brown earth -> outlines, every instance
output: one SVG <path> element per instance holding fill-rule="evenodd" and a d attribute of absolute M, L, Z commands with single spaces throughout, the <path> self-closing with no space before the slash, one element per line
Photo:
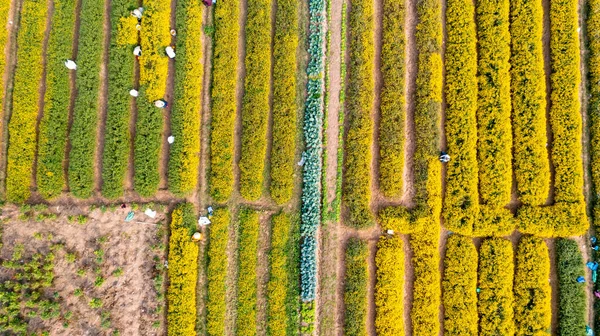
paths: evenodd
<path fill-rule="evenodd" d="M 546 78 L 546 130 L 547 138 L 548 160 L 550 171 L 550 186 L 548 198 L 545 205 L 550 205 L 554 203 L 555 168 L 552 159 L 552 149 L 553 139 L 554 139 L 550 120 L 551 100 L 551 77 L 552 69 L 551 65 L 550 42 L 550 18 L 549 14 L 550 8 L 550 0 L 542 0 L 543 10 L 544 8 L 543 25 L 543 35 L 542 39 L 543 43 L 544 67 Z"/>
<path fill-rule="evenodd" d="M 112 328 L 117 329 L 124 335 L 164 335 L 164 321 L 162 315 L 156 313 L 157 306 L 164 306 L 153 287 L 153 278 L 157 274 L 154 268 L 156 264 L 162 265 L 165 261 L 164 245 L 166 247 L 166 216 L 160 212 L 154 220 L 142 215 L 135 218 L 133 222 L 125 224 L 123 219 L 129 209 L 119 209 L 102 213 L 99 209 L 91 211 L 86 208 L 52 207 L 47 210 L 58 215 L 56 220 L 35 221 L 31 219 L 20 220 L 18 208 L 5 206 L 2 217 L 6 222 L 3 226 L 3 243 L 2 258 L 10 258 L 14 244 L 25 244 L 26 256 L 36 252 L 47 253 L 50 244 L 63 243 L 65 248 L 58 252 L 55 264 L 55 278 L 50 291 L 59 293 L 62 310 L 74 313 L 68 329 L 63 328 L 62 322 L 51 320 L 47 322 L 33 321 L 30 326 L 41 326 L 50 331 L 50 335 L 100 335 L 105 333 L 100 326 L 100 311 L 91 309 L 88 304 L 91 298 L 100 298 L 103 303 L 102 311 L 110 312 Z M 94 286 L 95 275 L 93 271 L 94 267 L 99 267 L 99 274 L 106 280 L 101 287 Z M 68 216 L 82 215 L 88 216 L 88 222 L 82 225 L 68 219 Z M 93 252 L 99 249 L 104 251 L 104 261 L 99 264 L 95 261 L 96 257 Z M 64 257 L 67 252 L 76 254 L 78 259 L 73 263 L 67 262 Z M 81 297 L 77 297 L 72 294 L 79 287 L 85 294 Z M 161 325 L 157 330 L 151 326 L 154 321 L 160 321 Z M 120 267 L 124 273 L 120 276 L 112 275 Z M 87 271 L 83 277 L 75 273 L 81 269 Z M 108 240 L 104 243 L 98 242 L 99 237 L 104 237 Z M 157 237 L 158 230 L 163 230 L 162 238 Z M 159 258 L 157 264 L 152 260 L 155 255 Z"/>

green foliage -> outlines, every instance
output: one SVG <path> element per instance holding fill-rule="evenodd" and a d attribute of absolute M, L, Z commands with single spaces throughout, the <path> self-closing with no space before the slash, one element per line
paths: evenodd
<path fill-rule="evenodd" d="M 546 147 L 547 140 L 546 133 L 546 84 L 542 43 L 543 23 L 543 10 L 541 2 L 526 0 L 515 0 L 510 2 L 511 20 L 510 28 L 512 56 L 510 60 L 511 68 L 512 116 L 514 155 L 514 168 L 520 202 L 529 205 L 540 205 L 545 203 L 549 191 L 550 175 L 548 157 Z"/>
<path fill-rule="evenodd" d="M 236 112 L 236 95 L 238 42 L 240 29 L 239 23 L 240 9 L 239 3 L 234 1 L 226 1 L 214 7 L 214 22 L 215 27 L 212 72 L 211 99 L 211 127 L 210 152 L 211 158 L 209 180 L 209 186 L 212 199 L 218 202 L 225 202 L 229 197 L 233 189 L 234 128 Z"/>
<path fill-rule="evenodd" d="M 371 193 L 371 164 L 372 154 L 371 150 L 373 127 L 371 117 L 374 101 L 374 80 L 373 76 L 374 58 L 374 13 L 373 2 L 369 0 L 358 0 L 352 2 L 349 18 L 349 49 L 350 61 L 348 65 L 348 72 L 346 92 L 346 116 L 348 125 L 345 142 L 343 197 L 344 204 L 348 211 L 347 225 L 356 228 L 363 228 L 372 225 L 372 217 L 370 209 Z"/>
<path fill-rule="evenodd" d="M 130 135 L 129 131 L 131 98 L 129 92 L 133 84 L 134 74 L 134 56 L 132 52 L 133 44 L 137 43 L 138 32 L 134 29 L 137 22 L 134 17 L 133 26 L 124 24 L 131 16 L 129 10 L 137 3 L 131 0 L 112 0 L 111 5 L 111 31 L 108 55 L 109 60 L 107 69 L 108 81 L 108 92 L 106 122 L 104 133 L 104 150 L 102 160 L 102 195 L 110 199 L 115 199 L 122 195 L 124 188 L 123 184 L 128 165 L 130 145 Z M 132 32 L 135 39 L 131 41 L 123 40 L 119 37 Z"/>
<path fill-rule="evenodd" d="M 444 273 L 442 282 L 444 311 L 444 335 L 478 335 L 477 291 L 477 270 L 478 264 L 477 251 L 470 237 L 453 234 L 447 239 L 446 251 L 444 261 Z"/>
<path fill-rule="evenodd" d="M 585 283 L 577 283 L 577 278 L 585 275 L 584 262 L 581 252 L 576 241 L 568 239 L 556 239 L 556 246 L 558 285 L 558 292 L 559 296 L 558 305 L 559 310 L 558 327 L 558 335 L 563 336 L 567 336 L 584 335 L 586 330 L 586 302 Z"/>
<path fill-rule="evenodd" d="M 101 299 L 99 298 L 92 298 L 89 302 L 89 307 L 93 309 L 97 309 L 102 308 L 103 304 Z"/>
<path fill-rule="evenodd" d="M 368 274 L 367 265 L 366 261 L 369 253 L 367 243 L 356 238 L 351 238 L 347 244 L 345 254 L 345 262 L 346 268 L 344 278 L 344 300 L 345 314 L 343 331 L 344 329 L 344 335 L 354 336 L 359 335 L 367 335 L 366 323 L 367 313 L 367 296 Z"/>
<path fill-rule="evenodd" d="M 37 176 L 37 188 L 42 197 L 49 199 L 59 196 L 65 185 L 65 179 L 63 168 L 67 138 L 68 114 L 69 105 L 70 89 L 69 71 L 65 68 L 64 61 L 72 58 L 75 18 L 75 0 L 60 0 L 54 2 L 54 9 L 46 56 L 47 61 L 46 68 L 46 89 L 44 99 L 44 112 L 39 124 Z"/>
<path fill-rule="evenodd" d="M 296 100 L 297 85 L 296 80 L 297 74 L 295 70 L 297 66 L 297 51 L 299 43 L 299 26 L 298 19 L 299 3 L 294 0 L 278 0 L 275 18 L 275 30 L 273 44 L 273 76 L 272 112 L 273 116 L 270 176 L 271 180 L 270 187 L 271 196 L 279 205 L 288 202 L 291 198 L 293 193 L 296 145 L 297 115 Z"/>
<path fill-rule="evenodd" d="M 474 18 L 474 3 L 469 0 L 452 0 L 447 3 L 446 15 L 447 37 L 445 56 L 446 81 L 445 94 L 447 106 L 445 112 L 446 117 L 445 128 L 447 143 L 447 151 L 452 158 L 447 165 L 445 203 L 444 212 L 445 226 L 450 230 L 470 236 L 479 212 L 478 171 L 477 158 L 477 125 L 476 121 L 477 103 L 477 42 Z"/>
<path fill-rule="evenodd" d="M 406 12 L 405 5 L 403 1 L 385 0 L 383 4 L 383 12 L 386 13 L 383 17 L 381 61 L 381 71 L 382 81 L 380 109 L 379 150 L 380 157 L 379 162 L 380 177 L 379 178 L 380 188 L 383 194 L 388 197 L 401 196 L 403 183 L 405 128 L 405 34 L 399 32 L 404 31 L 404 19 Z"/>
<path fill-rule="evenodd" d="M 239 216 L 239 266 L 237 287 L 237 311 L 236 328 L 238 335 L 256 335 L 257 285 L 257 275 L 256 277 L 258 254 L 258 247 L 257 245 L 259 233 L 259 214 L 255 211 L 245 208 L 241 208 Z"/>
<path fill-rule="evenodd" d="M 198 170 L 200 159 L 200 125 L 201 97 L 203 81 L 202 47 L 200 43 L 202 36 L 202 5 L 198 0 L 177 1 L 177 57 L 175 77 L 175 97 L 171 115 L 171 134 L 176 138 L 169 150 L 168 182 L 170 191 L 178 195 L 187 195 L 196 188 L 198 181 Z"/>
<path fill-rule="evenodd" d="M 375 287 L 375 327 L 377 335 L 386 336 L 401 336 L 405 335 L 403 322 L 404 316 L 403 296 L 404 292 L 404 259 L 405 259 L 402 240 L 398 237 L 381 237 L 378 242 L 375 260 L 377 271 L 377 279 Z"/>
<path fill-rule="evenodd" d="M 285 335 L 289 336 L 296 335 L 299 327 L 298 322 L 299 317 L 298 310 L 300 305 L 299 298 L 298 277 L 299 279 L 299 246 L 298 221 L 284 213 L 280 213 L 272 217 L 271 248 L 269 253 L 270 269 L 270 275 L 267 287 L 267 295 L 268 309 L 267 326 L 269 335 Z"/>
<path fill-rule="evenodd" d="M 498 238 L 490 238 L 483 241 L 480 247 L 479 256 L 479 282 L 478 287 L 480 290 L 478 297 L 479 324 L 480 336 L 509 335 L 514 335 L 513 287 L 514 273 L 514 258 L 512 244 L 509 240 Z"/>
<path fill-rule="evenodd" d="M 269 101 L 270 89 L 271 63 L 271 0 L 255 0 L 248 3 L 245 31 L 246 41 L 245 70 L 246 70 L 242 111 L 241 157 L 239 161 L 240 179 L 240 193 L 246 200 L 257 200 L 261 195 L 263 186 L 266 150 L 267 146 L 267 131 L 269 115 Z M 294 73 L 293 69 L 288 69 L 289 73 Z"/>
<path fill-rule="evenodd" d="M 168 335 L 190 335 L 195 332 L 196 314 L 196 286 L 198 274 L 198 255 L 199 251 L 198 247 L 191 239 L 191 235 L 196 227 L 196 219 L 192 203 L 185 203 L 177 206 L 172 213 L 171 224 L 171 235 L 169 240 L 168 269 L 169 284 L 167 296 L 168 308 L 167 318 L 168 326 Z"/>
<path fill-rule="evenodd" d="M 77 60 L 79 65 L 76 74 L 76 87 L 77 93 L 73 110 L 73 121 L 69 135 L 71 149 L 69 155 L 68 179 L 69 188 L 73 195 L 79 198 L 90 198 L 94 187 L 94 164 L 96 145 L 97 128 L 99 117 L 100 70 L 102 61 L 103 43 L 104 3 L 96 0 L 82 0 L 81 7 L 80 20 L 86 24 L 80 24 Z"/>
<path fill-rule="evenodd" d="M 514 287 L 514 293 L 515 301 L 514 305 L 515 327 L 515 335 L 540 335 L 545 333 L 550 328 L 551 320 L 551 288 L 549 283 L 550 271 L 550 262 L 547 248 L 545 243 L 542 239 L 529 236 L 524 236 L 518 244 L 516 256 L 516 267 Z"/>
<path fill-rule="evenodd" d="M 225 285 L 228 265 L 227 258 L 227 253 L 228 231 L 230 223 L 230 214 L 227 208 L 215 209 L 208 232 L 207 261 L 206 273 L 207 277 L 206 319 L 207 329 L 207 335 L 214 336 L 220 336 L 224 334 L 225 323 L 226 305 L 225 301 L 226 289 Z"/>
<path fill-rule="evenodd" d="M 22 203 L 30 197 L 30 188 L 36 145 L 36 122 L 38 114 L 39 89 L 42 73 L 42 45 L 46 25 L 47 7 L 46 1 L 40 0 L 28 0 L 23 2 L 21 12 L 20 28 L 17 34 L 17 57 L 12 98 L 13 104 L 10 119 L 8 126 L 9 137 L 6 174 L 6 197 L 9 202 Z"/>

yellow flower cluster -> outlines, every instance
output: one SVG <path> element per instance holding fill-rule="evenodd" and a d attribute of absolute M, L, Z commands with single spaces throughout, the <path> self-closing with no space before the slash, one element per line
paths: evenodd
<path fill-rule="evenodd" d="M 194 0 L 182 0 L 177 2 L 177 56 L 174 93 L 175 98 L 171 114 L 171 133 L 176 139 L 169 149 L 170 159 L 169 157 L 168 176 L 169 190 L 177 195 L 186 195 L 195 190 L 198 183 L 198 171 L 200 155 L 200 123 L 201 97 L 203 81 L 202 43 L 202 4 Z"/>
<path fill-rule="evenodd" d="M 444 261 L 444 273 L 442 282 L 444 313 L 444 335 L 458 335 L 465 336 L 470 335 L 477 336 L 478 332 L 477 291 L 477 279 L 478 257 L 476 248 L 471 238 L 454 234 L 447 239 L 446 251 Z"/>
<path fill-rule="evenodd" d="M 167 313 L 168 336 L 183 335 L 190 335 L 195 333 L 196 313 L 196 286 L 198 274 L 198 258 L 199 250 L 197 244 L 192 241 L 191 236 L 195 231 L 196 223 L 193 205 L 190 203 L 186 203 L 177 206 L 172 213 L 170 228 L 168 263 L 169 266 L 168 271 L 169 285 L 167 293 L 168 312 Z"/>
<path fill-rule="evenodd" d="M 374 59 L 374 14 L 373 1 L 369 0 L 352 1 L 349 17 L 349 62 L 347 70 L 346 105 L 346 120 L 348 124 L 345 142 L 345 149 L 343 183 L 343 201 L 348 212 L 347 225 L 357 228 L 363 228 L 372 225 L 372 217 L 370 209 L 371 193 L 371 165 L 372 153 L 371 149 L 373 134 L 373 122 L 371 117 L 374 101 L 374 79 L 373 75 Z"/>
<path fill-rule="evenodd" d="M 529 236 L 524 236 L 518 244 L 516 255 L 516 267 L 514 287 L 514 300 L 515 336 L 538 335 L 544 334 L 549 330 L 551 321 L 551 288 L 549 283 L 550 269 L 550 261 L 547 247 L 545 243 L 542 239 Z"/>
<path fill-rule="evenodd" d="M 383 17 L 381 64 L 382 85 L 380 98 L 379 163 L 379 182 L 382 193 L 387 197 L 401 196 L 403 183 L 405 127 L 405 42 L 404 25 L 404 19 L 406 12 L 405 5 L 403 1 L 385 0 L 383 4 L 383 12 L 386 13 Z"/>
<path fill-rule="evenodd" d="M 229 197 L 233 189 L 234 127 L 236 112 L 237 57 L 240 26 L 239 27 L 240 5 L 237 1 L 224 1 L 214 8 L 214 22 L 215 30 L 214 35 L 211 95 L 211 132 L 210 147 L 211 163 L 209 179 L 210 193 L 214 201 L 225 202 Z"/>
<path fill-rule="evenodd" d="M 377 278 L 375 288 L 375 304 L 376 308 L 375 323 L 375 327 L 377 335 L 386 336 L 404 336 L 404 309 L 403 305 L 404 295 L 404 261 L 405 259 L 402 240 L 397 236 L 391 236 L 389 237 L 381 237 L 377 244 L 377 252 L 375 258 L 377 273 Z"/>
<path fill-rule="evenodd" d="M 594 216 L 595 224 L 600 226 L 600 202 L 598 196 L 600 192 L 600 86 L 596 84 L 600 82 L 600 1 L 596 0 L 588 0 L 587 29 L 587 37 L 588 41 L 587 45 L 589 50 L 588 56 L 589 96 L 588 109 L 590 136 L 590 159 L 591 179 L 593 184 Z"/>
<path fill-rule="evenodd" d="M 272 198 L 279 204 L 287 203 L 293 195 L 297 125 L 297 88 L 296 77 L 297 59 L 299 40 L 299 26 L 298 21 L 299 3 L 295 0 L 278 0 L 277 5 L 273 49 L 273 105 L 272 109 L 273 121 L 271 160 L 270 174 L 271 178 L 270 190 Z"/>
<path fill-rule="evenodd" d="M 36 148 L 36 123 L 38 112 L 39 88 L 42 75 L 42 46 L 46 24 L 47 8 L 47 2 L 43 0 L 27 0 L 22 3 L 20 26 L 17 38 L 17 63 L 14 78 L 12 114 L 8 125 L 9 137 L 7 161 L 6 197 L 8 201 L 20 203 L 29 199 L 34 157 Z"/>

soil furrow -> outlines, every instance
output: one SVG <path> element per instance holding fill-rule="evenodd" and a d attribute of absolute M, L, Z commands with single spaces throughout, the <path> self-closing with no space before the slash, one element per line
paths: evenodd
<path fill-rule="evenodd" d="M 240 0 L 240 32 L 237 57 L 238 58 L 237 69 L 237 75 L 238 77 L 236 91 L 236 114 L 234 134 L 234 165 L 233 169 L 234 183 L 232 198 L 237 199 L 241 199 L 240 192 L 240 174 L 239 163 L 241 155 L 242 112 L 243 106 L 244 87 L 246 72 L 245 65 L 246 49 L 246 34 L 245 29 L 247 18 L 247 2 L 252 0 Z"/>
<path fill-rule="evenodd" d="M 110 12 L 111 14 L 111 0 L 105 0 L 105 7 L 103 31 L 104 31 L 103 51 L 100 75 L 101 82 L 100 87 L 98 110 L 98 126 L 96 132 L 96 148 L 94 162 L 94 189 L 97 196 L 99 196 L 102 188 L 102 161 L 104 149 L 107 112 L 108 96 L 108 69 L 109 55 L 111 23 Z"/>
<path fill-rule="evenodd" d="M 415 33 L 416 33 L 417 15 L 416 1 L 406 0 L 405 3 L 406 12 L 405 19 L 405 84 L 405 131 L 404 154 L 403 181 L 403 191 L 402 202 L 405 206 L 409 207 L 413 205 L 414 189 L 414 154 L 416 145 L 415 124 L 414 119 L 415 105 L 414 101 L 416 84 L 416 76 L 418 68 L 416 40 Z"/>
<path fill-rule="evenodd" d="M 383 197 L 379 189 L 379 179 L 380 181 L 379 164 L 380 157 L 379 148 L 380 105 L 380 98 L 383 81 L 382 82 L 381 65 L 382 31 L 383 18 L 382 11 L 382 0 L 374 0 L 374 48 L 375 52 L 374 59 L 373 75 L 374 79 L 374 95 L 373 108 L 371 112 L 371 117 L 373 124 L 373 134 L 371 146 L 372 155 L 371 166 L 371 211 L 377 213 L 380 201 Z"/>
<path fill-rule="evenodd" d="M 550 183 L 549 194 L 545 205 L 550 205 L 554 203 L 555 170 L 555 168 L 552 160 L 553 136 L 552 127 L 550 118 L 551 102 L 551 75 L 552 71 L 551 64 L 550 37 L 550 0 L 542 0 L 543 10 L 544 10 L 543 17 L 543 35 L 542 39 L 544 62 L 544 67 L 546 83 L 546 127 L 547 141 L 548 159 L 550 170 Z"/>

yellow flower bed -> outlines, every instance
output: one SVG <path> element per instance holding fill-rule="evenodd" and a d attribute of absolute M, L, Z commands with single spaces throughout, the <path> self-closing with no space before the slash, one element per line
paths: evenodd
<path fill-rule="evenodd" d="M 528 0 L 513 0 L 511 4 L 511 18 L 510 31 L 512 40 L 511 49 L 512 54 L 510 62 L 511 66 L 512 116 L 514 155 L 514 168 L 517 184 L 517 189 L 520 201 L 528 205 L 539 205 L 544 204 L 548 196 L 550 180 L 549 164 L 546 146 L 547 141 L 546 132 L 546 87 L 542 43 L 543 19 L 543 10 L 541 2 Z"/>
<path fill-rule="evenodd" d="M 215 28 L 214 37 L 212 68 L 211 103 L 211 132 L 210 153 L 211 157 L 209 181 L 210 194 L 213 200 L 219 202 L 225 202 L 229 197 L 233 189 L 234 128 L 236 112 L 236 104 L 237 60 L 239 34 L 240 30 L 239 24 L 240 4 L 235 1 L 224 1 L 214 7 L 214 24 Z"/>
<path fill-rule="evenodd" d="M 297 58 L 297 52 L 299 41 L 299 33 L 298 14 L 299 10 L 298 1 L 294 0 L 278 0 L 275 21 L 275 30 L 273 48 L 273 105 L 272 109 L 273 121 L 270 176 L 271 180 L 270 188 L 271 196 L 278 204 L 286 203 L 291 199 L 294 187 L 294 177 L 297 130 L 297 85 L 296 80 Z"/>
<path fill-rule="evenodd" d="M 383 17 L 381 61 L 381 73 L 383 85 L 381 89 L 380 97 L 379 158 L 379 182 L 382 193 L 389 197 L 401 196 L 403 189 L 404 147 L 405 135 L 405 34 L 399 32 L 404 32 L 404 19 L 406 12 L 404 1 L 386 0 L 383 4 L 383 12 L 386 13 Z"/>
<path fill-rule="evenodd" d="M 477 158 L 477 124 L 476 120 L 477 104 L 477 64 L 476 35 L 474 17 L 474 3 L 469 0 L 452 0 L 447 2 L 446 16 L 447 36 L 445 55 L 446 82 L 445 93 L 447 106 L 445 110 L 446 119 L 445 124 L 447 143 L 447 151 L 452 159 L 447 165 L 446 180 L 445 206 L 443 211 L 446 227 L 451 230 L 466 235 L 471 235 L 475 223 L 479 214 L 478 169 Z"/>
<path fill-rule="evenodd" d="M 202 46 L 201 42 L 202 36 L 202 5 L 199 1 L 191 0 L 182 0 L 177 2 L 177 59 L 175 73 L 175 96 L 171 116 L 171 133 L 175 138 L 175 142 L 170 146 L 169 151 L 170 156 L 168 170 L 168 177 L 169 189 L 177 195 L 187 195 L 194 191 L 198 183 L 198 172 L 200 157 L 200 125 L 201 97 L 203 81 Z"/>
<path fill-rule="evenodd" d="M 374 59 L 374 9 L 372 0 L 358 0 L 352 2 L 349 18 L 349 51 L 350 59 L 347 70 L 346 105 L 346 119 L 348 124 L 345 142 L 345 149 L 343 183 L 343 201 L 348 212 L 346 225 L 356 228 L 364 228 L 372 225 L 372 217 L 370 209 L 371 193 L 371 163 L 372 155 L 371 148 L 373 137 L 373 122 L 371 117 L 374 101 L 374 79 L 373 75 Z"/>
<path fill-rule="evenodd" d="M 479 325 L 479 336 L 514 335 L 513 287 L 514 273 L 514 259 L 512 243 L 508 240 L 499 238 L 491 238 L 483 241 L 480 247 L 479 254 L 479 282 L 478 286 L 480 290 L 478 297 Z"/>
<path fill-rule="evenodd" d="M 192 203 L 186 203 L 177 206 L 172 213 L 169 244 L 168 269 L 169 286 L 167 293 L 168 312 L 167 317 L 168 335 L 190 335 L 195 333 L 196 313 L 196 286 L 198 274 L 198 259 L 199 249 L 197 244 L 192 241 L 191 236 L 196 230 L 196 218 Z"/>
<path fill-rule="evenodd" d="M 444 273 L 442 282 L 444 313 L 445 317 L 444 322 L 444 335 L 459 335 L 463 336 L 472 335 L 478 335 L 478 323 L 477 300 L 477 279 L 478 257 L 476 248 L 471 238 L 454 234 L 448 237 L 444 261 Z"/>
<path fill-rule="evenodd" d="M 369 253 L 367 243 L 356 238 L 351 238 L 347 244 L 345 252 L 345 262 L 346 268 L 344 276 L 344 299 L 345 315 L 343 329 L 345 335 L 357 336 L 360 335 L 367 335 L 366 323 L 367 315 L 367 295 L 368 277 L 367 260 Z"/>
<path fill-rule="evenodd" d="M 11 117 L 8 125 L 9 137 L 7 159 L 6 196 L 8 201 L 19 203 L 26 201 L 30 196 L 30 189 L 36 145 L 36 122 L 38 113 L 39 89 L 42 73 L 42 45 L 46 26 L 47 2 L 43 0 L 25 0 L 22 5 L 20 27 L 17 38 L 17 63 L 14 76 L 13 103 Z"/>
<path fill-rule="evenodd" d="M 7 23 L 10 9 L 11 1 L 9 0 L 0 0 L 0 21 L 3 25 Z M 0 45 L 6 46 L 9 38 L 9 29 L 0 29 Z M 0 74 L 1 78 L 4 78 L 4 74 L 6 63 L 5 53 L 0 54 Z M 5 84 L 3 80 L 0 80 L 0 111 L 3 111 L 4 101 L 4 86 Z"/>
<path fill-rule="evenodd" d="M 63 1 L 57 0 L 54 4 L 54 10 L 51 29 L 47 46 L 46 87 L 44 102 L 44 112 L 39 124 L 37 176 L 37 190 L 46 199 L 51 199 L 60 195 L 65 185 L 65 178 L 63 170 L 63 164 L 67 140 L 68 114 L 70 100 L 67 98 L 71 96 L 69 73 L 66 69 L 64 63 L 65 59 L 72 59 L 72 54 L 75 20 L 75 0 L 67 0 Z"/>
<path fill-rule="evenodd" d="M 550 271 L 550 261 L 547 247 L 545 243 L 542 239 L 529 236 L 524 236 L 519 243 L 516 254 L 516 267 L 514 287 L 514 296 L 515 335 L 519 336 L 544 334 L 550 329 L 551 317 L 551 288 L 549 283 Z"/>
<path fill-rule="evenodd" d="M 375 323 L 375 327 L 377 335 L 386 336 L 404 336 L 404 309 L 403 305 L 404 295 L 404 253 L 402 240 L 397 236 L 381 237 L 377 245 L 378 248 L 375 259 L 377 271 L 377 279 L 375 287 L 375 304 L 376 308 Z"/>
<path fill-rule="evenodd" d="M 588 57 L 588 79 L 590 84 L 588 88 L 589 98 L 588 105 L 588 109 L 590 136 L 590 160 L 591 178 L 593 185 L 593 193 L 597 195 L 600 190 L 600 86 L 595 83 L 600 83 L 600 1 L 594 0 L 588 1 L 587 28 L 587 37 L 588 41 L 587 46 L 589 50 Z M 599 226 L 600 214 L 600 203 L 597 196 L 592 199 L 594 199 L 594 216 L 595 224 Z"/>
<path fill-rule="evenodd" d="M 257 306 L 257 288 L 258 286 L 256 273 L 257 269 L 259 225 L 260 225 L 258 212 L 250 209 L 241 209 L 239 216 L 239 243 L 238 247 L 239 259 L 238 270 L 237 293 L 237 312 L 236 327 L 237 335 L 256 335 L 257 329 L 257 318 L 256 314 Z"/>
<path fill-rule="evenodd" d="M 226 282 L 228 262 L 227 257 L 228 231 L 230 223 L 230 214 L 227 208 L 221 208 L 214 211 L 208 233 L 208 241 L 206 250 L 207 262 L 206 270 L 207 282 L 206 313 L 206 327 L 207 335 L 214 336 L 221 336 L 225 334 L 226 294 Z"/>

